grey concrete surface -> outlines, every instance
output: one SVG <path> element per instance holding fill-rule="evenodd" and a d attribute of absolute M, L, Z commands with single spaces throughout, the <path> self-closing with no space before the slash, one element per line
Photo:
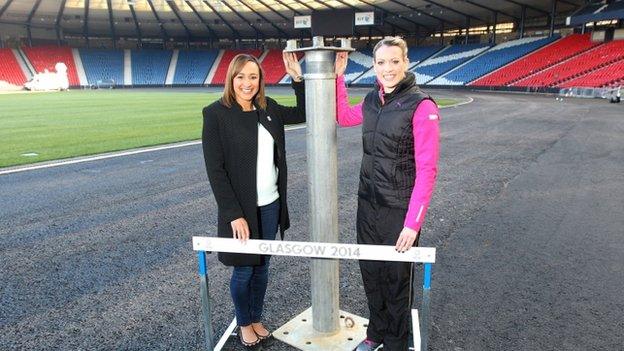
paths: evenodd
<path fill-rule="evenodd" d="M 430 350 L 622 350 L 624 337 L 624 106 L 593 100 L 567 100 L 560 102 L 546 96 L 463 93 L 475 99 L 472 104 L 442 110 L 442 149 L 437 186 L 420 244 L 438 247 L 438 262 L 433 266 Z M 191 248 L 190 237 L 215 233 L 215 205 L 205 174 L 200 146 L 195 146 L 0 176 L 0 350 L 200 350 L 203 342 L 196 255 Z M 310 306 L 309 265 L 306 259 L 275 257 L 272 261 L 270 286 L 266 301 L 266 323 L 273 329 Z M 339 222 L 342 242 L 355 243 L 356 192 L 361 149 L 359 127 L 339 129 Z M 305 129 L 286 132 L 292 227 L 286 234 L 289 240 L 308 240 L 305 150 Z M 229 270 L 210 255 L 209 264 L 216 330 L 221 333 L 233 317 L 228 288 Z M 367 317 L 367 312 L 357 261 L 341 262 L 341 309 Z M 271 350 L 292 350 L 288 346 L 277 344 Z M 435 98 L 454 92 L 432 92 Z M 227 349 L 241 349 L 230 342 Z"/>

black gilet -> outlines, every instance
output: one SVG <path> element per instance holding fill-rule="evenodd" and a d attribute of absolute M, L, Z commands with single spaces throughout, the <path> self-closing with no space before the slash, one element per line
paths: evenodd
<path fill-rule="evenodd" d="M 397 86 L 391 94 L 385 94 L 383 106 L 380 97 L 380 88 L 377 84 L 374 90 L 366 95 L 363 105 L 363 124 L 362 128 L 363 148 L 363 156 L 360 173 L 359 196 L 369 201 L 386 207 L 407 209 L 415 182 L 415 168 L 414 143 L 412 121 L 414 113 L 420 102 L 431 98 L 420 90 L 415 83 L 414 73 L 407 72 L 405 77 Z"/>

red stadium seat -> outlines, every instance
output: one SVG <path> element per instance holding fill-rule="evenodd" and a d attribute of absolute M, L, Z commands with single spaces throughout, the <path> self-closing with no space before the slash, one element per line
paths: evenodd
<path fill-rule="evenodd" d="M 18 85 L 23 85 L 26 81 L 26 77 L 23 72 L 19 65 L 17 60 L 11 49 L 5 48 L 0 48 L 0 81 L 5 81 L 11 84 Z"/>
<path fill-rule="evenodd" d="M 623 59 L 607 65 L 606 65 L 587 74 L 570 80 L 559 85 L 562 87 L 605 87 L 622 85 L 618 83 L 624 80 L 624 59 Z"/>
<path fill-rule="evenodd" d="M 473 82 L 469 85 L 482 86 L 503 86 L 510 85 L 528 76 L 545 69 L 594 47 L 599 44 L 591 42 L 589 34 L 573 34 L 557 41 L 520 59 Z"/>
<path fill-rule="evenodd" d="M 46 69 L 51 72 L 55 72 L 55 65 L 59 62 L 63 62 L 67 67 L 68 78 L 70 86 L 79 86 L 80 84 L 77 71 L 72 52 L 71 47 L 47 46 L 39 46 L 37 47 L 22 47 L 22 49 L 25 54 L 37 73 L 44 72 Z"/>
<path fill-rule="evenodd" d="M 286 73 L 283 63 L 282 54 L 282 50 L 269 50 L 268 52 L 262 61 L 261 64 L 265 74 L 265 80 L 266 84 L 278 84 L 283 77 Z"/>
<path fill-rule="evenodd" d="M 550 87 L 561 86 L 562 83 L 588 74 L 616 62 L 624 59 L 624 39 L 603 44 L 563 62 L 513 84 L 515 86 L 519 86 L 532 87 L 536 86 L 543 87 Z"/>
<path fill-rule="evenodd" d="M 224 50 L 223 57 L 215 64 L 218 64 L 214 75 L 210 84 L 225 84 L 225 80 L 229 64 L 234 57 L 239 54 L 243 53 L 252 55 L 258 58 L 261 56 L 262 52 L 261 50 Z"/>

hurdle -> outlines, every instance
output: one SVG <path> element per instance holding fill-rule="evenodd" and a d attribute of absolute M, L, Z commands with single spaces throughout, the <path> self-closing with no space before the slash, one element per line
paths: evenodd
<path fill-rule="evenodd" d="M 411 314 L 414 350 L 427 351 L 430 310 L 432 265 L 436 257 L 436 249 L 428 247 L 414 247 L 403 253 L 397 252 L 392 245 L 370 245 L 290 241 L 252 240 L 242 243 L 236 239 L 194 236 L 192 240 L 193 250 L 197 252 L 199 264 L 200 289 L 205 339 L 205 350 L 210 351 L 220 351 L 236 326 L 235 318 L 216 343 L 214 329 L 212 323 L 212 308 L 210 299 L 209 280 L 207 253 L 220 252 L 313 258 L 388 261 L 413 263 L 413 278 L 417 275 L 415 263 L 423 263 L 423 279 L 421 309 L 411 308 Z M 416 281 L 412 278 L 412 302 L 416 300 Z"/>

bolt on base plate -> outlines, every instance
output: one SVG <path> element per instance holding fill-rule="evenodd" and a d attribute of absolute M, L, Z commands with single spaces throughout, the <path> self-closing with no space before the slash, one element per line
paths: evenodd
<path fill-rule="evenodd" d="M 273 332 L 275 338 L 300 350 L 311 351 L 343 351 L 352 350 L 362 341 L 366 338 L 366 331 L 368 324 L 368 320 L 362 317 L 340 310 L 340 319 L 338 332 L 332 334 L 328 334 L 316 332 L 313 328 L 312 317 L 312 309 L 309 308 Z"/>

